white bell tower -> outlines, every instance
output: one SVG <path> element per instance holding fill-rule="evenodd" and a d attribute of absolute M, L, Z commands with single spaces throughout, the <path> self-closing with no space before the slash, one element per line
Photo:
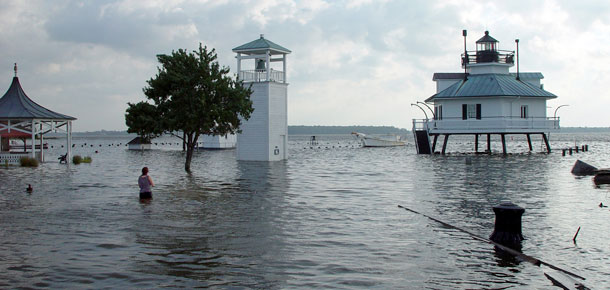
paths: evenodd
<path fill-rule="evenodd" d="M 286 66 L 286 57 L 291 51 L 266 39 L 261 33 L 260 38 L 235 48 L 231 51 L 236 52 L 238 78 L 243 81 L 246 86 L 251 86 L 253 93 L 251 97 L 254 110 L 249 120 L 243 122 L 241 128 L 242 132 L 237 137 L 237 159 L 255 161 L 276 161 L 288 159 L 287 148 L 288 127 L 287 122 L 287 97 Z M 251 60 L 242 62 L 242 60 Z"/>

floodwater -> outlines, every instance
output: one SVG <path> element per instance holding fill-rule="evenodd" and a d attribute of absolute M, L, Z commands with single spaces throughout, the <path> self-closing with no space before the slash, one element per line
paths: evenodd
<path fill-rule="evenodd" d="M 272 163 L 235 161 L 235 150 L 199 151 L 193 156 L 193 174 L 184 173 L 184 158 L 176 139 L 160 139 L 154 150 L 143 152 L 128 151 L 124 145 L 130 138 L 84 137 L 74 139 L 74 153 L 94 158 L 91 164 L 59 165 L 56 158 L 63 153 L 64 139 L 49 140 L 48 162 L 36 168 L 0 167 L 0 288 L 184 288 L 207 287 L 221 288 L 426 289 L 556 289 L 544 275 L 549 269 L 502 256 L 493 246 L 473 239 L 466 234 L 441 225 L 423 216 L 398 208 L 400 204 L 487 238 L 493 230 L 494 216 L 492 207 L 508 200 L 526 209 L 523 218 L 523 253 L 585 277 L 583 284 L 593 289 L 610 288 L 610 210 L 598 204 L 610 204 L 610 187 L 595 187 L 590 177 L 576 178 L 569 172 L 577 158 L 599 167 L 610 167 L 610 134 L 551 135 L 552 154 L 527 153 L 525 138 L 508 139 L 510 155 L 416 155 L 413 145 L 391 148 L 361 148 L 349 136 L 318 136 L 319 145 L 309 146 L 307 136 L 290 136 L 290 160 Z M 139 202 L 137 179 L 142 166 L 148 166 L 156 185 L 151 202 Z M 450 139 L 447 151 L 473 151 L 472 137 Z M 558 148 L 588 144 L 589 152 L 564 157 Z M 534 139 L 534 151 L 543 151 L 541 140 Z M 31 194 L 24 191 L 29 183 L 35 188 Z M 502 147 L 493 139 L 493 151 Z M 577 243 L 571 241 L 580 226 Z"/>

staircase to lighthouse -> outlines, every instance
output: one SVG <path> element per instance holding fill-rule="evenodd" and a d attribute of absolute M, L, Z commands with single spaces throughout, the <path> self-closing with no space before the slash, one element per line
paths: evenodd
<path fill-rule="evenodd" d="M 430 145 L 429 131 L 427 127 L 427 120 L 413 120 L 413 128 L 414 140 L 416 148 L 418 154 L 431 154 L 432 152 Z"/>

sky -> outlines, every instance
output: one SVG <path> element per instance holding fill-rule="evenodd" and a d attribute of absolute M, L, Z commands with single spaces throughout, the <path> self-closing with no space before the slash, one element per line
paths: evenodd
<path fill-rule="evenodd" d="M 199 43 L 217 50 L 219 64 L 230 67 L 233 75 L 237 65 L 233 48 L 257 39 L 261 33 L 268 39 L 291 50 L 287 58 L 288 100 L 288 125 L 361 125 L 392 126 L 411 129 L 413 118 L 423 118 L 423 112 L 409 104 L 424 100 L 437 92 L 431 75 L 436 72 L 462 72 L 460 56 L 463 50 L 462 29 L 468 29 L 467 50 L 475 50 L 475 42 L 487 29 L 503 50 L 515 50 L 515 39 L 519 39 L 520 72 L 542 72 L 544 88 L 559 97 L 547 102 L 549 117 L 559 105 L 568 105 L 556 111 L 564 127 L 610 127 L 610 11 L 610 1 L 529 0 L 499 1 L 452 0 L 436 1 L 345 0 L 341 1 L 309 0 L 305 1 L 283 0 L 130 0 L 86 1 L 58 0 L 51 1 L 1 0 L 0 8 L 0 90 L 8 89 L 14 74 L 13 63 L 18 63 L 18 75 L 22 86 L 30 98 L 51 110 L 75 117 L 73 131 L 126 130 L 124 114 L 128 104 L 146 100 L 141 88 L 157 73 L 157 54 L 168 54 L 177 49 L 196 50 Z"/>

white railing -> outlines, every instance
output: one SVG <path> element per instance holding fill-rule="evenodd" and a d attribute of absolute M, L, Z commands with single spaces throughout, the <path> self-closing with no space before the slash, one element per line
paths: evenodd
<path fill-rule="evenodd" d="M 245 82 L 264 82 L 268 81 L 284 83 L 284 72 L 276 70 L 270 69 L 269 74 L 269 79 L 267 79 L 267 70 L 243 70 L 239 72 L 239 79 Z"/>
<path fill-rule="evenodd" d="M 4 153 L 0 153 L 0 165 L 6 165 L 4 164 L 15 165 L 20 165 L 20 159 L 23 157 L 31 157 L 31 152 L 13 152 L 9 153 L 3 152 Z M 36 157 L 40 162 L 41 157 L 40 152 L 36 152 Z"/>
<path fill-rule="evenodd" d="M 413 120 L 413 128 L 418 130 L 427 129 L 432 133 L 465 133 L 488 132 L 547 132 L 559 130 L 559 118 L 532 118 L 490 117 L 492 118 L 472 119 L 463 120 L 461 119 L 445 119 L 441 120 L 425 119 Z"/>

